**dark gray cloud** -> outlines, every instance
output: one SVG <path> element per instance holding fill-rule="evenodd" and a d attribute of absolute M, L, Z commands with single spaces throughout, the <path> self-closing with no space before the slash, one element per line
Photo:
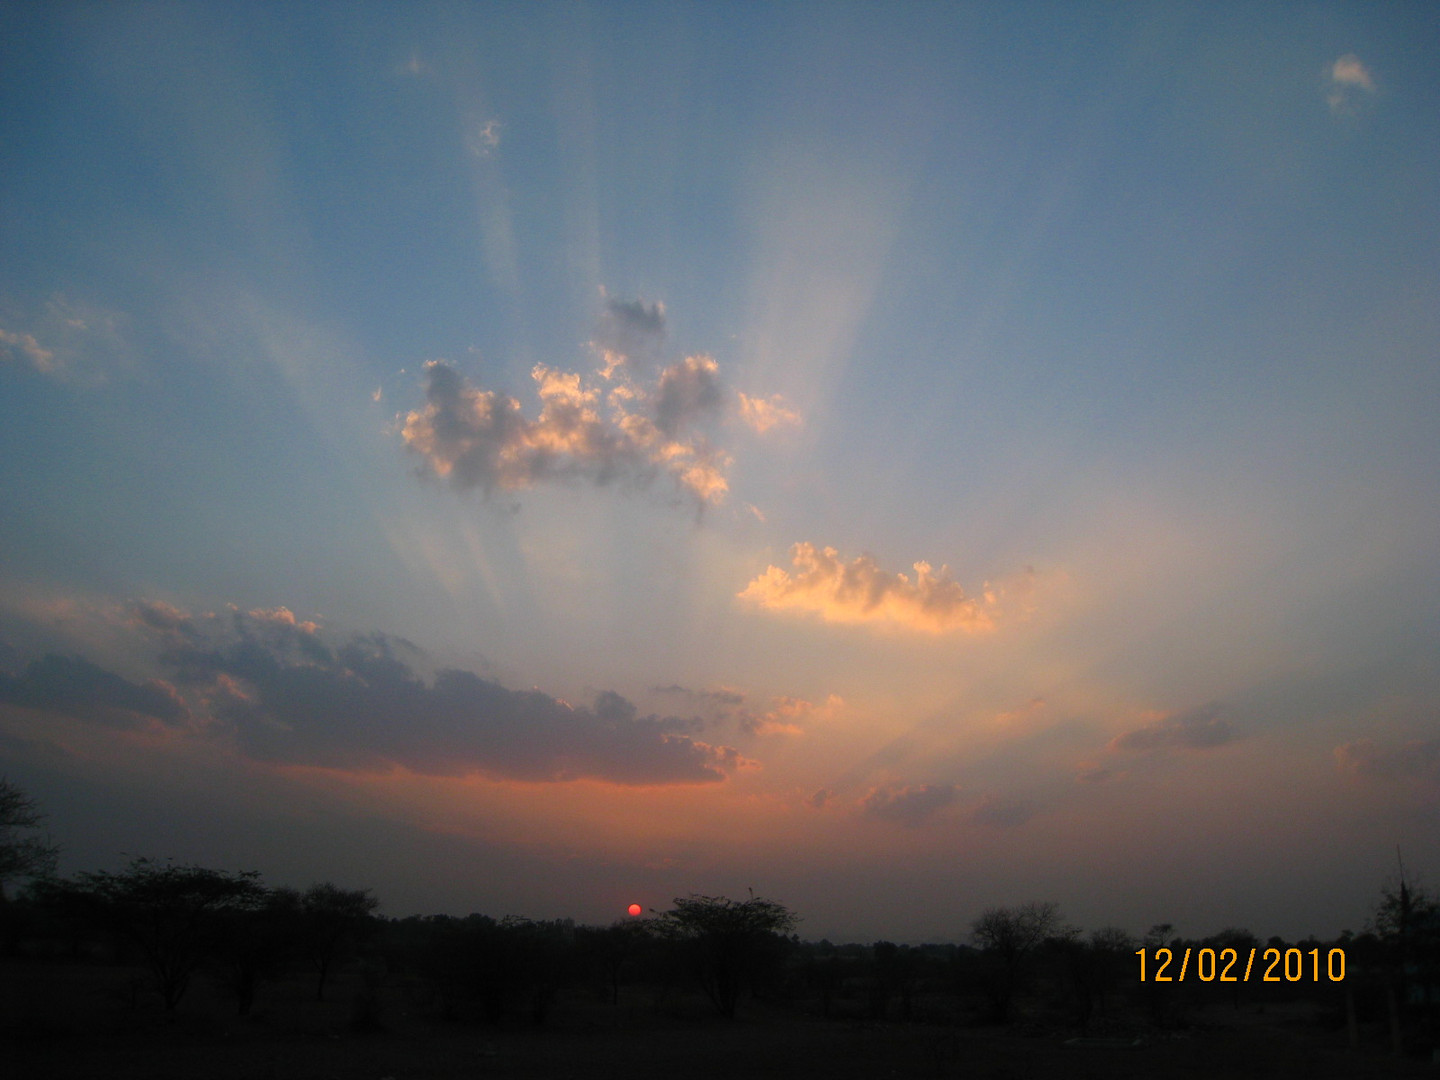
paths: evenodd
<path fill-rule="evenodd" d="M 1410 742 L 1397 747 L 1380 747 L 1368 738 L 1340 745 L 1334 752 L 1338 769 L 1359 778 L 1374 781 L 1419 781 L 1423 783 L 1440 784 L 1440 738 Z"/>
<path fill-rule="evenodd" d="M 1118 736 L 1110 744 L 1113 750 L 1144 751 L 1172 748 L 1204 750 L 1218 747 L 1237 740 L 1243 736 L 1232 723 L 1221 716 L 1223 709 L 1219 704 L 1212 703 L 1188 711 L 1168 716 L 1153 723 Z"/>
<path fill-rule="evenodd" d="M 666 318 L 664 305 L 658 302 L 648 306 L 640 299 L 628 301 L 608 298 L 602 311 L 592 344 L 601 354 L 607 370 L 620 365 L 643 372 L 658 365 L 666 337 Z"/>
<path fill-rule="evenodd" d="M 916 827 L 930 819 L 935 813 L 956 801 L 958 790 L 954 784 L 925 785 L 895 789 L 875 788 L 860 801 L 864 815 L 877 819 L 896 822 L 909 827 Z"/>
<path fill-rule="evenodd" d="M 713 358 L 697 354 L 666 368 L 660 377 L 655 407 L 655 424 L 670 439 L 685 425 L 718 414 L 725 399 L 718 375 L 718 364 Z"/>
<path fill-rule="evenodd" d="M 1030 820 L 1034 813 L 1033 806 L 1023 801 L 1006 801 L 990 794 L 980 801 L 973 809 L 970 816 L 972 823 L 983 826 L 1001 828 L 1011 828 L 1020 826 Z"/>
<path fill-rule="evenodd" d="M 573 707 L 539 691 L 515 691 L 463 669 L 442 669 L 427 681 L 411 667 L 403 644 L 380 633 L 355 638 L 332 651 L 315 631 L 235 613 L 235 629 L 208 646 L 171 648 L 164 657 L 183 685 L 206 697 L 213 713 L 244 753 L 259 760 L 359 771 L 386 771 L 397 765 L 421 774 L 454 776 L 478 773 L 498 778 L 541 782 L 590 778 L 628 785 L 718 782 L 741 763 L 737 750 L 703 743 L 684 733 L 694 722 L 674 717 L 641 716 L 633 703 L 611 691 L 601 692 L 590 706 Z"/>
<path fill-rule="evenodd" d="M 742 692 L 725 688 L 719 688 L 707 690 L 693 690 L 678 684 L 671 684 L 667 686 L 657 686 L 651 688 L 653 693 L 679 694 L 701 700 L 713 701 L 718 704 L 730 706 L 737 706 L 743 704 L 746 699 Z"/>
<path fill-rule="evenodd" d="M 163 601 L 134 600 L 127 607 L 131 624 L 148 630 L 163 640 L 174 644 L 197 643 L 203 640 L 203 635 L 195 626 L 193 618 L 179 609 Z"/>
<path fill-rule="evenodd" d="M 135 683 L 79 657 L 51 654 L 30 662 L 18 676 L 0 674 L 0 703 L 68 716 L 79 720 L 111 727 L 137 728 L 152 720 L 170 726 L 180 725 L 189 718 L 189 710 L 171 685 L 156 679 Z"/>

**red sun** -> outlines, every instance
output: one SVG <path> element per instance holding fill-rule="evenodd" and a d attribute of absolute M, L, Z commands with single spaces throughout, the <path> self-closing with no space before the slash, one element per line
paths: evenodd
<path fill-rule="evenodd" d="M 638 916 L 642 913 L 643 909 L 641 905 L 637 903 L 631 903 L 627 909 L 629 916 Z"/>

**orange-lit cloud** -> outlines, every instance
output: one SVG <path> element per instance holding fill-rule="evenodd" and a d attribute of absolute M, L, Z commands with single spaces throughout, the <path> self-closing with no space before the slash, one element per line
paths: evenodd
<path fill-rule="evenodd" d="M 914 563 L 915 578 L 883 570 L 872 556 L 862 554 L 849 563 L 842 562 L 835 548 L 819 548 L 806 541 L 792 547 L 793 574 L 773 565 L 754 579 L 738 597 L 768 610 L 792 610 L 820 615 L 824 621 L 840 623 L 885 623 L 936 634 L 958 631 L 977 633 L 993 630 L 998 591 L 988 587 L 979 599 L 968 596 L 943 565 L 937 574 L 928 562 Z"/>
<path fill-rule="evenodd" d="M 778 394 L 771 395 L 769 399 L 749 396 L 742 392 L 738 392 L 739 416 L 744 423 L 758 433 L 762 434 L 776 427 L 788 425 L 797 426 L 802 422 L 800 414 L 786 405 L 782 396 Z"/>
<path fill-rule="evenodd" d="M 830 694 L 824 702 L 816 704 L 804 699 L 789 697 L 776 697 L 770 710 L 757 714 L 744 710 L 740 712 L 740 729 L 751 735 L 802 734 L 810 722 L 832 718 L 844 703 L 839 695 Z"/>

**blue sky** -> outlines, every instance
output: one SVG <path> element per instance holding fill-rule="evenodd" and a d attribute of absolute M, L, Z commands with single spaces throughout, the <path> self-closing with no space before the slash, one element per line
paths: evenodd
<path fill-rule="evenodd" d="M 1401 844 L 1408 864 L 1435 874 L 1440 778 L 1440 472 L 1440 213 L 1434 195 L 1440 147 L 1440 17 L 1427 5 L 621 5 L 55 5 L 13 5 L 0 14 L 0 494 L 0 769 L 41 798 L 69 870 L 113 866 L 125 851 L 373 887 L 391 912 L 480 910 L 608 921 L 630 903 L 754 888 L 796 907 L 810 936 L 959 939 L 983 906 L 1053 898 L 1076 922 L 1305 934 L 1360 928 Z"/>

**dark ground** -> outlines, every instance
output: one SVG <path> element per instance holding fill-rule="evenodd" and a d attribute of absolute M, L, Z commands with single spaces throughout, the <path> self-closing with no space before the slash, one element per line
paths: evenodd
<path fill-rule="evenodd" d="M 518 1021 L 497 1028 L 466 1019 L 443 1021 L 416 987 L 387 983 L 379 992 L 376 1031 L 353 1030 L 358 982 L 341 980 L 325 1003 L 310 1002 L 311 984 L 297 976 L 263 987 L 254 1017 L 240 1018 L 213 985 L 198 980 L 171 1021 L 126 969 L 46 965 L 9 967 L 0 972 L 4 1074 L 19 1078 L 145 1080 L 458 1080 L 462 1078 L 626 1080 L 823 1077 L 827 1080 L 910 1078 L 1021 1078 L 1286 1077 L 1440 1077 L 1428 1060 L 1390 1058 L 1383 1030 L 1369 1025 L 1358 1050 L 1349 1049 L 1344 1030 L 1325 1030 L 1311 1005 L 1205 1009 L 1192 1015 L 1184 1031 L 1154 1031 L 1132 1016 L 1111 1017 L 1109 1045 L 1067 1045 L 1076 1031 L 1022 1026 L 1007 1029 L 823 1020 L 747 1001 L 738 1021 L 713 1018 L 699 999 L 673 999 L 659 1012 L 650 993 L 636 989 L 616 1007 L 579 994 L 557 1003 L 554 1017 L 544 1029 Z"/>

